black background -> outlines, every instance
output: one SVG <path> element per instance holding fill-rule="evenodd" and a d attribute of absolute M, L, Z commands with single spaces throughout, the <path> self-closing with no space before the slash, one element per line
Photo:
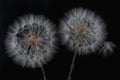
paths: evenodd
<path fill-rule="evenodd" d="M 16 80 L 43 80 L 43 78 L 42 73 L 40 68 L 33 69 L 29 68 L 24 68 L 14 63 L 11 58 L 10 59 L 6 53 L 6 51 L 4 45 L 4 41 L 6 33 L 8 27 L 16 18 L 25 14 L 33 13 L 34 14 L 39 14 L 44 15 L 51 20 L 56 24 L 56 28 L 58 28 L 59 22 L 62 17 L 64 17 L 64 13 L 74 8 L 80 7 L 87 8 L 94 11 L 104 19 L 106 24 L 107 24 L 107 30 L 109 34 L 107 40 L 114 42 L 117 46 L 113 54 L 110 55 L 105 57 L 103 56 L 98 56 L 96 51 L 96 55 L 92 54 L 84 56 L 77 56 L 75 64 L 75 67 L 72 76 L 72 80 L 77 80 L 94 79 L 98 80 L 100 77 L 100 80 L 105 79 L 109 79 L 113 78 L 115 80 L 117 80 L 115 78 L 119 78 L 120 69 L 120 65 L 119 42 L 119 19 L 118 12 L 119 8 L 116 1 L 114 0 L 113 1 L 107 0 L 0 0 L 0 80 L 9 80 L 7 79 Z M 58 48 L 55 55 L 51 61 L 46 65 L 44 65 L 44 66 L 48 80 L 67 80 L 69 69 L 72 60 L 73 54 L 73 52 L 69 51 L 66 47 L 62 45 L 58 41 Z"/>

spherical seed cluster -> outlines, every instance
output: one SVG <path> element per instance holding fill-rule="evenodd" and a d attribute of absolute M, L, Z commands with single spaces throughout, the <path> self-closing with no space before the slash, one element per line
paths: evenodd
<path fill-rule="evenodd" d="M 6 48 L 8 52 L 10 57 L 12 57 L 15 62 L 23 66 L 35 68 L 36 67 L 42 67 L 43 63 L 44 64 L 51 59 L 53 54 L 55 50 L 55 44 L 54 44 L 56 40 L 55 35 L 54 26 L 49 20 L 42 16 L 29 15 L 25 15 L 27 16 L 22 17 L 17 21 L 11 25 L 8 31 L 8 32 L 5 43 L 6 44 Z"/>
<path fill-rule="evenodd" d="M 80 54 L 84 53 L 85 54 L 92 52 L 95 52 L 102 45 L 106 39 L 106 35 L 107 33 L 105 27 L 106 29 L 106 26 L 102 19 L 93 12 L 89 10 L 85 10 L 81 8 L 77 9 L 75 9 L 71 10 L 67 15 L 66 13 L 66 18 L 65 18 L 62 20 L 61 21 L 60 31 L 63 43 L 64 44 L 65 44 L 72 50 L 76 50 Z"/>

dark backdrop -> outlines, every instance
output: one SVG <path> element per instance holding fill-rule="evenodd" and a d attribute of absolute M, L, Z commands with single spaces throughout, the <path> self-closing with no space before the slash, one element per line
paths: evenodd
<path fill-rule="evenodd" d="M 4 41 L 6 33 L 8 27 L 16 18 L 25 14 L 33 13 L 34 14 L 40 14 L 44 15 L 55 23 L 57 28 L 59 24 L 59 20 L 63 17 L 64 17 L 64 13 L 68 11 L 73 8 L 80 7 L 86 8 L 90 9 L 94 11 L 104 19 L 107 25 L 107 30 L 109 34 L 107 39 L 113 41 L 113 42 L 118 45 L 113 54 L 105 57 L 92 54 L 85 56 L 77 56 L 75 64 L 75 67 L 72 76 L 72 80 L 77 80 L 94 79 L 98 80 L 100 77 L 100 80 L 111 78 L 115 80 L 117 80 L 114 78 L 119 78 L 120 66 L 119 42 L 119 15 L 118 17 L 119 4 L 117 5 L 118 2 L 110 0 L 0 0 L 0 80 L 9 80 L 7 79 L 14 80 L 43 80 L 42 77 L 42 73 L 40 68 L 34 69 L 27 68 L 23 68 L 12 61 L 12 59 L 7 56 L 6 51 L 4 45 Z M 73 54 L 73 52 L 71 52 L 64 46 L 59 44 L 58 42 L 58 47 L 56 55 L 53 58 L 48 64 L 44 66 L 48 80 L 67 80 L 69 69 L 72 60 Z"/>

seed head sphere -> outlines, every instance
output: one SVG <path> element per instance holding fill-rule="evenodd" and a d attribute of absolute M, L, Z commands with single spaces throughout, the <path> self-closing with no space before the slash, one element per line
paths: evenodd
<path fill-rule="evenodd" d="M 105 48 L 103 45 L 106 39 L 107 35 L 106 26 L 102 18 L 99 18 L 101 17 L 97 15 L 93 12 L 89 10 L 80 8 L 75 8 L 77 9 L 73 9 L 67 13 L 65 18 L 62 21 L 61 19 L 60 31 L 63 44 L 66 44 L 68 48 L 72 50 L 76 50 L 76 53 L 77 51 L 80 55 L 83 54 L 87 54 L 91 52 L 94 52 L 102 47 Z M 102 49 L 103 50 L 104 50 L 104 53 L 109 51 L 105 51 L 106 50 L 112 49 L 112 45 L 108 47 L 110 47 L 111 48 Z M 105 44 L 107 45 L 110 43 Z M 112 44 L 111 42 L 110 44 Z M 113 50 L 109 50 L 111 51 Z"/>
<path fill-rule="evenodd" d="M 12 57 L 14 61 L 18 64 L 19 64 L 24 67 L 32 67 L 30 68 L 40 67 L 52 58 L 53 54 L 55 51 L 55 40 L 56 42 L 54 27 L 53 23 L 51 22 L 43 16 L 36 15 L 32 15 L 32 14 L 30 15 L 26 15 L 22 17 L 21 17 L 17 20 L 10 26 L 9 25 L 8 33 L 6 37 L 5 43 L 7 51 L 10 57 Z"/>

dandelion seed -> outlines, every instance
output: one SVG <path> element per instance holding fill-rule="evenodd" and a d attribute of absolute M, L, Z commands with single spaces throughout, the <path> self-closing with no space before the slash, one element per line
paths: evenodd
<path fill-rule="evenodd" d="M 100 53 L 104 53 L 102 54 L 107 55 L 107 53 L 112 53 L 113 52 L 113 48 L 117 47 L 116 46 L 115 44 L 109 41 L 107 42 L 105 42 L 102 47 L 100 51 Z"/>
<path fill-rule="evenodd" d="M 93 12 L 89 10 L 80 8 L 76 9 L 74 9 L 70 11 L 70 12 L 66 14 L 66 16 L 62 21 L 61 19 L 60 32 L 63 44 L 66 44 L 69 49 L 75 52 L 74 55 L 73 60 L 71 65 L 69 74 L 68 79 L 69 80 L 71 80 L 71 77 L 72 71 L 74 67 L 74 63 L 77 53 L 79 53 L 79 55 L 86 54 L 93 52 L 94 52 L 100 48 L 104 43 L 106 39 L 107 35 L 106 28 L 106 26 L 103 20 L 97 15 Z M 106 46 L 103 46 L 107 48 L 106 49 L 102 49 L 104 54 L 106 54 L 107 51 L 106 50 L 112 51 L 111 46 L 110 48 L 108 43 Z"/>
<path fill-rule="evenodd" d="M 5 42 L 6 48 L 8 52 L 8 55 L 13 58 L 14 61 L 18 64 L 24 67 L 30 67 L 32 68 L 41 67 L 42 70 L 44 75 L 44 80 L 46 80 L 45 73 L 43 67 L 44 64 L 52 58 L 53 54 L 55 51 L 55 44 L 54 44 L 56 40 L 54 28 L 54 26 L 49 20 L 42 16 L 28 15 L 22 17 L 21 18 L 13 23 L 10 27 L 8 31 L 8 33 Z"/>

